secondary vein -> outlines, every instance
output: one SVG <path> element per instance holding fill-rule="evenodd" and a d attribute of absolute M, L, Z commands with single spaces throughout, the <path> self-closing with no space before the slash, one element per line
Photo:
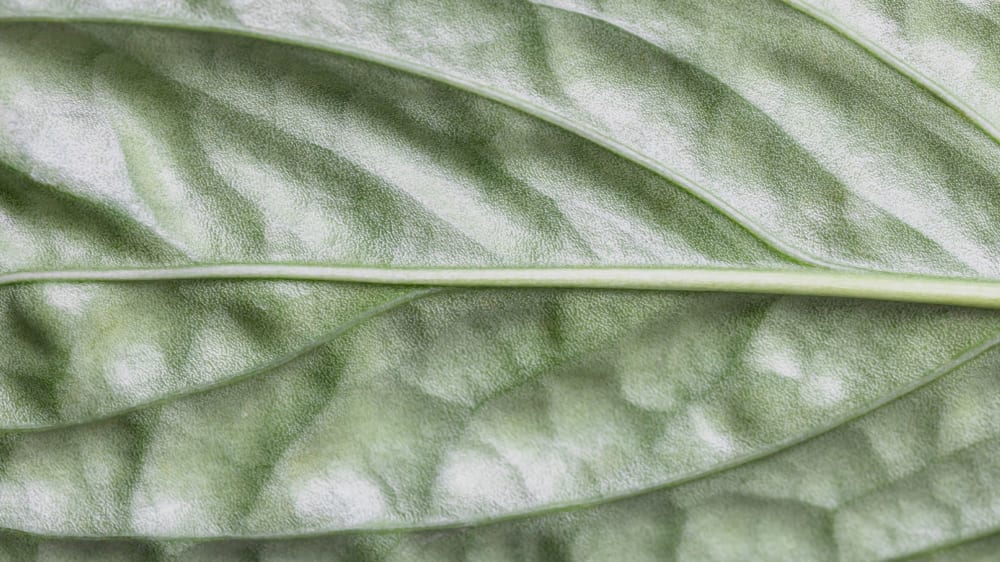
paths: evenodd
<path fill-rule="evenodd" d="M 27 425 L 13 425 L 0 427 L 0 432 L 7 433 L 46 431 L 76 427 L 116 418 L 135 412 L 240 383 L 276 370 L 328 344 L 377 317 L 426 297 L 441 293 L 443 289 L 429 288 L 421 288 L 407 292 L 380 304 L 375 305 L 297 348 L 247 368 L 235 374 L 210 383 L 186 388 L 120 409 L 102 413 L 88 418 L 59 423 Z"/>
<path fill-rule="evenodd" d="M 1000 129 L 975 109 L 952 92 L 919 70 L 877 43 L 860 34 L 831 14 L 803 0 L 779 0 L 784 4 L 827 27 L 850 42 L 856 45 L 875 59 L 890 68 L 939 100 L 969 122 L 996 144 L 1000 146 Z"/>
<path fill-rule="evenodd" d="M 529 100 L 524 96 L 504 90 L 395 55 L 336 41 L 322 41 L 303 36 L 277 32 L 272 30 L 221 22 L 201 22 L 151 16 L 130 16 L 101 14 L 81 16 L 69 16 L 45 12 L 5 13 L 0 10 L 0 22 L 30 22 L 97 23 L 154 27 L 210 33 L 221 33 L 327 52 L 383 66 L 444 84 L 503 105 L 564 130 L 657 175 L 693 196 L 764 244 L 794 263 L 841 269 L 850 267 L 808 253 L 783 240 L 707 189 L 678 171 L 661 163 L 632 147 L 619 142 L 597 129 L 578 123 L 547 107 Z"/>

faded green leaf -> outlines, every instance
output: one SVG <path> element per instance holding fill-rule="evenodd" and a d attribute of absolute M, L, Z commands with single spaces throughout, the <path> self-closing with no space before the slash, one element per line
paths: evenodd
<path fill-rule="evenodd" d="M 0 558 L 17 560 L 757 560 L 990 559 L 1000 519 L 1000 108 L 1000 4 L 993 2 L 603 2 L 129 2 L 0 0 L 0 528 Z"/>

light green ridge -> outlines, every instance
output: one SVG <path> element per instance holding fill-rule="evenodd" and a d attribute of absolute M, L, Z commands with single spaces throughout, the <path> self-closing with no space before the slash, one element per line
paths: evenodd
<path fill-rule="evenodd" d="M 610 267 L 596 268 L 437 268 L 433 269 L 266 264 L 220 264 L 169 268 L 23 272 L 0 275 L 0 285 L 46 282 L 153 281 L 211 279 L 277 279 L 401 285 L 424 285 L 448 287 L 565 288 L 663 290 L 750 293 L 874 299 L 893 301 L 991 308 L 1000 308 L 1000 282 L 984 279 L 937 278 L 885 273 L 858 273 L 815 271 L 766 271 L 686 268 L 682 269 Z"/>
<path fill-rule="evenodd" d="M 992 560 L 1000 518 L 1000 165 L 993 106 L 1000 88 L 997 2 L 805 0 L 824 13 L 804 14 L 779 0 L 562 0 L 132 1 L 0 0 L 0 560 L 52 562 L 291 562 L 334 559 L 349 562 L 646 562 L 840 562 L 902 558 Z"/>
<path fill-rule="evenodd" d="M 227 34 L 318 50 L 355 58 L 439 82 L 482 97 L 499 102 L 570 132 L 610 152 L 654 172 L 703 201 L 751 235 L 795 263 L 842 269 L 851 266 L 833 262 L 810 254 L 782 240 L 694 181 L 644 154 L 603 134 L 599 131 L 574 122 L 537 104 L 491 86 L 457 76 L 401 58 L 356 47 L 352 45 L 287 34 L 282 34 L 246 27 L 227 26 L 162 18 L 133 18 L 118 16 L 68 17 L 50 13 L 27 12 L 11 15 L 0 13 L 0 21 L 25 22 L 116 24 Z"/>
<path fill-rule="evenodd" d="M 881 46 L 876 42 L 853 30 L 834 15 L 804 0 L 779 0 L 792 8 L 822 23 L 854 43 L 888 66 L 892 68 L 954 109 L 959 115 L 968 120 L 994 142 L 1000 145 L 1000 129 L 978 111 L 946 87 Z"/>
<path fill-rule="evenodd" d="M 603 496 L 548 506 L 542 509 L 506 513 L 501 516 L 477 518 L 466 518 L 456 521 L 441 520 L 419 525 L 395 525 L 371 526 L 305 533 L 288 533 L 217 535 L 202 540 L 216 541 L 239 540 L 286 540 L 366 533 L 382 534 L 411 533 L 480 527 L 538 517 L 555 515 L 596 508 L 637 498 L 652 493 L 695 483 L 760 462 L 863 418 L 896 401 L 900 400 L 973 361 L 1000 345 L 1000 331 L 987 339 L 974 345 L 904 386 L 870 404 L 865 405 L 832 420 L 825 426 L 749 454 L 715 466 L 708 470 L 679 475 L 671 480 Z M 39 538 L 111 539 L 184 541 L 187 537 L 133 534 L 119 535 L 55 534 L 0 527 L 0 531 L 11 531 Z M 396 300 L 400 303 L 420 297 L 408 295 Z M 372 317 L 392 307 L 392 303 L 386 303 L 381 310 L 370 315 Z"/>

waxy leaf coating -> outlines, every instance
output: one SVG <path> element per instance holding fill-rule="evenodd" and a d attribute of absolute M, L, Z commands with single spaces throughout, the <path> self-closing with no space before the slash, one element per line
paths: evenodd
<path fill-rule="evenodd" d="M 993 560 L 1000 526 L 1000 6 L 996 0 L 502 1 L 368 2 L 0 0 L 0 560 L 506 560 Z"/>

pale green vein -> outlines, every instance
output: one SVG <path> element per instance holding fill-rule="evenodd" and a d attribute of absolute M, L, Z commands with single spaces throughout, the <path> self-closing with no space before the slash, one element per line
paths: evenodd
<path fill-rule="evenodd" d="M 754 108 L 758 113 L 792 142 L 802 149 L 804 154 L 821 170 L 837 181 L 838 185 L 862 198 L 867 202 L 875 205 L 888 215 L 899 218 L 895 210 L 873 198 L 866 196 L 839 175 L 826 164 L 812 151 L 804 148 L 799 138 L 771 114 L 739 91 L 724 78 L 674 52 L 660 42 L 650 37 L 633 23 L 617 19 L 599 11 L 554 3 L 548 0 L 527 0 L 537 6 L 580 16 L 612 27 L 658 50 L 668 56 L 690 65 L 703 73 Z M 926 232 L 903 219 L 899 219 L 906 227 L 917 235 L 947 252 L 948 250 Z"/>
<path fill-rule="evenodd" d="M 450 528 L 488 524 L 517 519 L 597 507 L 608 503 L 630 499 L 660 490 L 664 490 L 703 480 L 713 476 L 773 457 L 787 450 L 828 433 L 871 414 L 883 407 L 906 397 L 965 365 L 1000 345 L 1000 332 L 997 332 L 953 357 L 941 365 L 925 373 L 917 379 L 872 402 L 863 405 L 832 420 L 829 424 L 778 442 L 744 455 L 739 455 L 712 468 L 678 476 L 667 481 L 620 492 L 612 495 L 564 504 L 552 505 L 540 510 L 510 513 L 499 517 L 477 521 L 443 523 L 437 527 L 428 525 L 427 529 Z M 403 529 L 385 529 L 389 531 L 398 531 Z"/>
<path fill-rule="evenodd" d="M 973 107 L 963 101 L 955 94 L 901 58 L 856 31 L 833 15 L 802 0 L 778 0 L 786 5 L 824 25 L 859 47 L 881 62 L 941 101 L 968 121 L 998 145 L 1000 145 L 1000 129 Z"/>
<path fill-rule="evenodd" d="M 462 268 L 405 268 L 279 264 L 215 264 L 156 268 L 32 271 L 0 274 L 0 285 L 41 282 L 116 282 L 215 279 L 279 279 L 424 286 L 542 288 L 617 289 L 750 293 L 874 299 L 892 301 L 990 308 L 1000 308 L 1000 281 L 972 278 L 923 276 L 879 272 L 865 273 L 807 270 L 752 270 L 713 268 L 593 267 Z"/>
<path fill-rule="evenodd" d="M 923 558 L 940 554 L 952 549 L 970 545 L 982 541 L 986 541 L 1000 537 L 1000 528 L 994 528 L 983 532 L 938 544 L 929 547 L 925 549 L 910 553 L 897 557 L 886 559 L 886 562 L 902 562 L 912 560 L 918 560 Z"/>
<path fill-rule="evenodd" d="M 681 173 L 630 147 L 611 138 L 597 129 L 573 121 L 548 108 L 506 91 L 397 56 L 334 41 L 318 41 L 312 38 L 246 26 L 239 26 L 217 22 L 187 21 L 150 15 L 137 16 L 115 15 L 70 16 L 44 12 L 0 13 L 0 21 L 17 22 L 92 23 L 120 24 L 228 34 L 334 53 L 401 71 L 441 83 L 505 105 L 530 116 L 556 126 L 632 163 L 653 172 L 697 198 L 755 238 L 795 263 L 838 269 L 852 269 L 850 265 L 837 263 L 810 254 L 784 241 L 705 188 Z"/>
<path fill-rule="evenodd" d="M 995 526 L 953 539 L 942 542 L 934 543 L 908 553 L 883 559 L 889 561 L 897 561 L 913 559 L 987 539 L 1000 534 L 1000 527 Z M 977 440 L 951 451 L 943 458 L 948 459 L 958 456 L 967 451 L 991 442 L 997 442 L 997 435 L 991 436 Z M 914 471 L 902 474 L 898 474 L 896 478 L 901 480 L 917 475 L 924 474 L 936 468 L 933 464 L 927 464 Z M 890 480 L 864 492 L 868 496 L 873 496 L 890 487 L 896 485 L 896 481 Z M 839 512 L 856 502 L 863 500 L 865 496 L 857 496 L 837 506 L 834 511 Z M 935 458 L 934 463 L 943 459 Z"/>
<path fill-rule="evenodd" d="M 367 309 L 356 316 L 297 348 L 228 377 L 206 384 L 189 387 L 179 391 L 166 394 L 149 401 L 136 403 L 126 408 L 87 418 L 62 423 L 0 426 L 0 432 L 30 432 L 55 430 L 91 424 L 123 416 L 138 411 L 236 384 L 259 375 L 266 374 L 292 362 L 326 345 L 363 324 L 377 317 L 395 309 L 431 295 L 440 293 L 444 289 L 432 288 L 423 288 L 407 292 L 395 298 Z"/>
<path fill-rule="evenodd" d="M 405 533 L 474 527 L 599 507 L 611 503 L 635 498 L 652 492 L 669 489 L 695 482 L 773 457 L 796 446 L 821 436 L 862 418 L 927 386 L 1000 345 L 1000 331 L 963 351 L 941 365 L 925 373 L 919 378 L 872 402 L 868 403 L 831 420 L 829 424 L 733 458 L 710 468 L 680 475 L 668 480 L 609 495 L 550 505 L 539 509 L 509 512 L 499 516 L 452 520 L 443 519 L 420 525 L 390 525 L 283 534 L 222 535 L 206 537 L 127 535 L 76 535 L 54 534 L 2 527 L 2 530 L 42 538 L 73 538 L 114 540 L 119 539 L 138 540 L 212 542 L 230 540 L 261 540 L 307 538 L 362 533 Z"/>

